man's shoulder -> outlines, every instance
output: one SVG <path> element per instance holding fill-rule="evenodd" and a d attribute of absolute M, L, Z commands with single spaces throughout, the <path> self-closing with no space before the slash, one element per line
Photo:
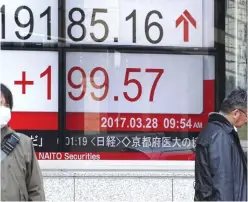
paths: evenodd
<path fill-rule="evenodd" d="M 18 132 L 12 129 L 9 129 L 8 132 L 8 134 L 6 134 L 5 139 L 3 142 L 3 145 L 6 141 L 10 141 L 13 147 L 15 148 L 12 153 L 17 157 L 15 158 L 26 159 L 28 161 L 30 160 L 33 154 L 32 153 L 32 139 L 25 134 L 23 133 Z M 8 139 L 11 138 L 13 139 Z"/>
<path fill-rule="evenodd" d="M 27 145 L 29 149 L 29 147 L 28 144 L 29 146 L 32 142 L 31 138 L 26 135 L 26 134 L 14 131 L 13 132 L 12 134 L 18 137 L 16 138 L 19 138 L 19 144 L 25 148 Z"/>
<path fill-rule="evenodd" d="M 33 144 L 32 139 L 25 134 L 23 133 L 18 132 L 14 132 L 14 134 L 18 135 L 20 138 L 19 144 L 17 146 L 17 151 L 16 149 L 15 153 L 20 153 L 18 154 L 19 158 L 21 156 L 26 159 L 27 162 L 30 162 L 32 160 L 33 156 L 33 152 L 34 152 L 33 148 Z"/>
<path fill-rule="evenodd" d="M 220 125 L 212 123 L 207 123 L 200 133 L 199 134 L 198 139 L 197 137 L 197 142 L 198 144 L 207 145 L 211 144 L 214 140 L 224 137 L 224 136 L 228 135 L 226 131 L 224 130 L 223 129 Z"/>

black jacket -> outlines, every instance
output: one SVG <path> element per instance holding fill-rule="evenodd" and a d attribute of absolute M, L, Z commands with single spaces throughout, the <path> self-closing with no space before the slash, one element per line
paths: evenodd
<path fill-rule="evenodd" d="M 228 120 L 220 114 L 216 113 L 212 113 L 209 117 L 208 123 L 200 133 L 196 142 L 196 146 L 195 150 L 196 154 L 195 165 L 195 192 L 194 201 L 247 201 L 247 159 L 242 149 L 238 135 Z"/>

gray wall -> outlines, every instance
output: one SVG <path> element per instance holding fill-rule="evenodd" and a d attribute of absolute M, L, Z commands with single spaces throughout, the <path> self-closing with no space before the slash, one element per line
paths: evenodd
<path fill-rule="evenodd" d="M 48 171 L 44 172 L 43 171 L 46 194 L 46 199 L 49 201 L 136 201 L 150 201 L 193 201 L 194 188 L 193 190 L 194 173 L 191 171 L 123 171 L 110 172 L 106 171 L 86 172 L 75 172 L 71 171 L 63 172 L 55 172 Z"/>

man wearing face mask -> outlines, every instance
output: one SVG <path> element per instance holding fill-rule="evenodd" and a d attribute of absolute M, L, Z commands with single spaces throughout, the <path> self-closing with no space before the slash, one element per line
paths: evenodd
<path fill-rule="evenodd" d="M 195 153 L 196 151 L 195 168 L 195 194 L 194 201 L 247 201 L 247 158 L 241 146 L 237 131 L 237 129 L 243 126 L 247 121 L 247 90 L 240 88 L 236 88 L 223 100 L 219 113 L 211 113 L 209 116 L 208 122 L 199 135 L 196 144 Z"/>
<path fill-rule="evenodd" d="M 1 84 L 0 116 L 1 136 L 1 201 L 45 201 L 45 196 L 42 176 L 38 162 L 36 158 L 34 149 L 32 141 L 29 137 L 23 134 L 17 133 L 12 129 L 10 128 L 8 124 L 11 118 L 11 112 L 13 105 L 13 99 L 11 91 L 3 84 Z"/>

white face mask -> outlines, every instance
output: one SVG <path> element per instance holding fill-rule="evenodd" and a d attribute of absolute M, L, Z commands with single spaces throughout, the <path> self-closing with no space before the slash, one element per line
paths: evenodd
<path fill-rule="evenodd" d="M 9 108 L 2 106 L 0 108 L 0 127 L 2 128 L 7 125 L 11 118 L 11 113 L 10 108 Z"/>

